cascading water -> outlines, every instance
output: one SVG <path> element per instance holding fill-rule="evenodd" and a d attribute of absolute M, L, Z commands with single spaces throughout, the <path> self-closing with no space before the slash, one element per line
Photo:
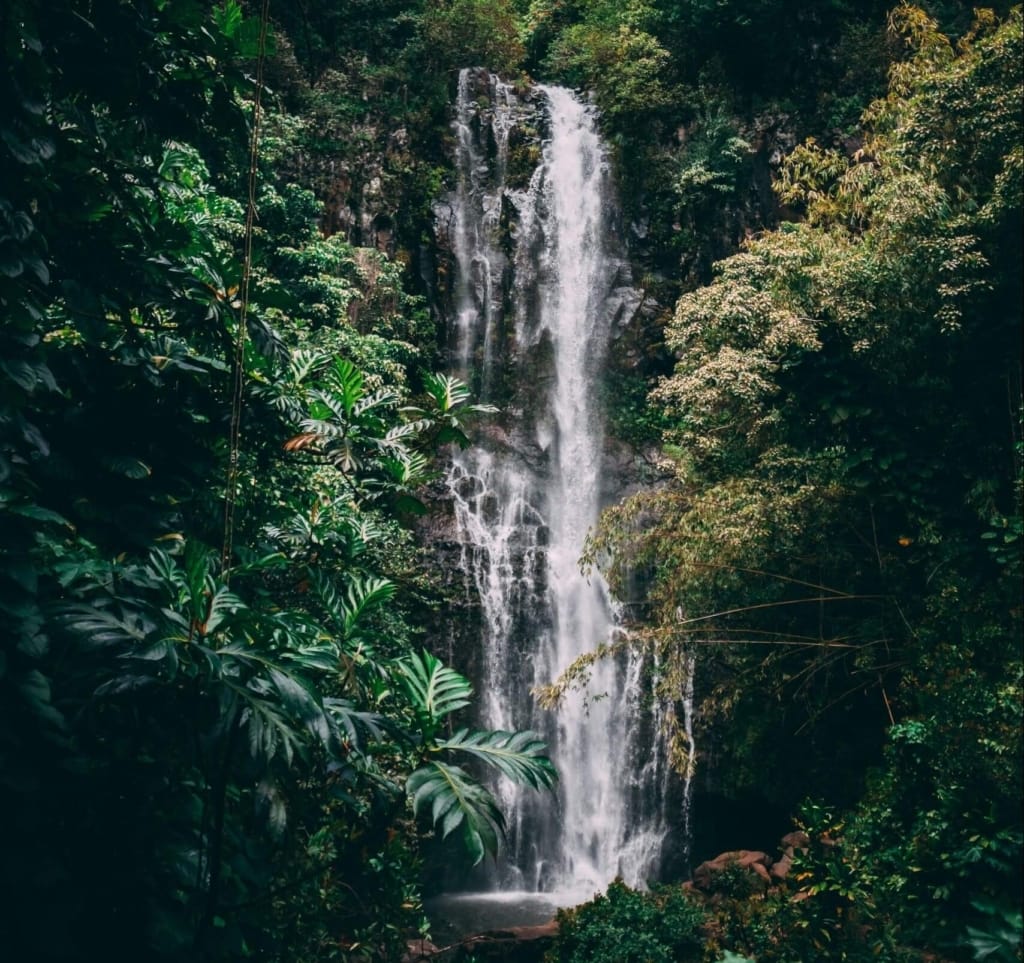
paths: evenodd
<path fill-rule="evenodd" d="M 449 473 L 463 571 L 479 605 L 481 720 L 495 729 L 532 728 L 545 734 L 561 777 L 557 804 L 503 783 L 497 790 L 510 821 L 509 847 L 495 883 L 501 889 L 558 892 L 564 902 L 588 898 L 619 874 L 635 886 L 654 876 L 666 831 L 667 759 L 646 701 L 643 661 L 627 652 L 596 661 L 586 691 L 569 691 L 557 712 L 540 711 L 530 693 L 534 687 L 550 683 L 578 657 L 615 638 L 617 611 L 601 576 L 581 574 L 579 563 L 587 532 L 596 522 L 604 499 L 614 495 L 604 466 L 605 432 L 598 388 L 616 323 L 638 305 L 614 223 L 615 202 L 608 160 L 591 108 L 562 87 L 539 87 L 523 98 L 486 71 L 464 71 L 460 74 L 455 126 L 458 184 L 449 201 L 447 233 L 453 256 L 453 359 L 484 401 L 497 401 L 509 416 L 507 429 L 491 428 L 489 442 L 455 454 Z M 527 186 L 507 185 L 512 135 L 533 128 L 544 131 L 540 156 Z"/>

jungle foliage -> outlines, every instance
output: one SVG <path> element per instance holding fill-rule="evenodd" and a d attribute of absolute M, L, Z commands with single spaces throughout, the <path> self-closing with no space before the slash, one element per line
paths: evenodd
<path fill-rule="evenodd" d="M 254 83 L 258 52 L 285 49 L 237 4 L 77 2 L 42 5 L 26 1 L 4 6 L 0 187 L 0 497 L 4 530 L 0 566 L 0 779 L 9 834 L 1 876 L 5 950 L 24 960 L 395 959 L 424 922 L 418 891 L 418 840 L 425 831 L 460 840 L 475 862 L 497 851 L 505 817 L 476 776 L 482 765 L 542 790 L 557 779 L 542 743 L 532 733 L 474 732 L 448 723 L 472 698 L 469 682 L 422 649 L 413 610 L 429 609 L 437 599 L 406 522 L 425 510 L 418 497 L 444 444 L 465 444 L 468 419 L 485 414 L 458 380 L 434 373 L 433 321 L 386 254 L 318 231 L 322 204 L 279 165 L 295 127 Z M 250 201 L 248 143 L 261 94 L 269 148 L 258 156 Z"/>
<path fill-rule="evenodd" d="M 1003 20 L 985 11 L 956 45 L 917 7 L 895 9 L 890 24 L 909 50 L 892 68 L 888 94 L 867 107 L 860 146 L 853 156 L 809 142 L 787 157 L 776 187 L 801 218 L 758 236 L 716 267 L 714 283 L 682 296 L 666 335 L 678 361 L 650 401 L 668 421 L 664 451 L 672 480 L 609 511 L 593 550 L 613 553 L 610 576 L 624 587 L 639 569 L 650 578 L 643 625 L 666 662 L 696 651 L 703 692 L 700 745 L 724 721 L 733 737 L 717 744 L 718 766 L 735 791 L 749 787 L 793 810 L 803 795 L 828 799 L 847 813 L 819 819 L 814 831 L 843 839 L 842 857 L 808 872 L 806 911 L 797 915 L 812 938 L 800 959 L 869 959 L 899 943 L 932 947 L 951 959 L 1018 958 L 1003 947 L 986 958 L 981 935 L 1006 926 L 1021 898 L 1021 398 L 1022 20 L 1019 6 Z M 733 946 L 766 960 L 794 958 L 787 940 Z M 669 697 L 681 683 L 671 670 L 662 679 Z M 836 898 L 829 920 L 814 918 L 827 905 L 826 892 Z M 896 943 L 870 943 L 883 929 Z"/>

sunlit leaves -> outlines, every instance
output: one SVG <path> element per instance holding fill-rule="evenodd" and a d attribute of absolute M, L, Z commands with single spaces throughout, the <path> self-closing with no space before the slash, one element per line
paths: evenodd
<path fill-rule="evenodd" d="M 424 377 L 424 404 L 408 406 L 404 409 L 405 415 L 416 419 L 421 431 L 431 438 L 436 446 L 454 442 L 464 448 L 470 443 L 464 428 L 478 416 L 497 412 L 495 406 L 484 404 L 470 404 L 471 393 L 467 385 L 460 379 L 454 376 L 428 372 Z"/>
<path fill-rule="evenodd" d="M 469 388 L 459 379 L 448 375 L 427 373 L 424 377 L 425 392 L 423 404 L 399 406 L 402 398 L 396 390 L 386 387 L 370 390 L 363 373 L 346 359 L 336 359 L 326 366 L 318 356 L 302 355 L 292 366 L 297 381 L 308 383 L 303 400 L 308 414 L 299 420 L 300 431 L 284 443 L 285 451 L 313 455 L 329 463 L 340 473 L 350 493 L 362 503 L 383 502 L 399 513 L 422 514 L 425 508 L 415 495 L 415 489 L 431 479 L 430 459 L 439 447 L 454 441 L 463 446 L 469 443 L 464 428 L 471 418 L 496 411 L 491 405 L 471 405 Z"/>

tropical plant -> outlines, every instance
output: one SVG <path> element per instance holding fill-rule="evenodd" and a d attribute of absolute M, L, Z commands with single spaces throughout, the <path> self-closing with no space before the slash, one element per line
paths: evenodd
<path fill-rule="evenodd" d="M 466 679 L 425 651 L 409 656 L 398 664 L 399 677 L 414 714 L 418 748 L 425 763 L 408 776 L 407 789 L 416 813 L 427 812 L 444 839 L 461 826 L 464 843 L 475 864 L 487 854 L 495 855 L 505 828 L 504 818 L 492 794 L 461 768 L 436 758 L 439 754 L 460 752 L 492 767 L 510 780 L 538 789 L 552 789 L 557 779 L 556 771 L 545 754 L 546 746 L 534 732 L 479 731 L 459 730 L 446 737 L 439 734 L 447 716 L 470 703 L 472 688 Z"/>
<path fill-rule="evenodd" d="M 0 608 L 9 629 L 0 649 L 0 781 L 23 836 L 9 847 L 0 878 L 10 951 L 27 959 L 121 958 L 204 959 L 396 956 L 408 933 L 424 929 L 418 891 L 417 830 L 404 788 L 408 777 L 424 760 L 396 668 L 416 631 L 408 611 L 430 606 L 430 586 L 402 524 L 439 444 L 460 439 L 461 411 L 472 407 L 458 383 L 425 377 L 441 393 L 416 417 L 401 414 L 424 357 L 432 328 L 421 302 L 407 293 L 399 263 L 316 230 L 322 202 L 260 160 L 251 238 L 246 230 L 244 113 L 251 115 L 251 61 L 260 52 L 285 56 L 239 5 L 60 3 L 47 9 L 19 0 L 0 15 L 1 87 L 13 110 L 0 123 L 0 299 L 4 313 L 0 370 Z M 233 488 L 235 525 L 225 538 L 224 488 Z M 244 425 L 244 445 L 228 453 L 230 419 Z M 283 453 L 282 441 L 306 429 L 316 438 Z M 228 373 L 241 366 L 241 396 L 233 407 Z M 251 240 L 248 289 L 242 287 L 245 240 Z M 229 453 L 237 462 L 237 483 L 225 483 Z"/>
<path fill-rule="evenodd" d="M 483 0 L 429 0 L 424 11 L 422 25 L 423 37 L 431 52 L 431 57 L 444 68 L 458 68 L 477 65 L 508 74 L 518 70 L 525 52 L 518 32 L 513 5 L 509 0 L 490 2 Z"/>

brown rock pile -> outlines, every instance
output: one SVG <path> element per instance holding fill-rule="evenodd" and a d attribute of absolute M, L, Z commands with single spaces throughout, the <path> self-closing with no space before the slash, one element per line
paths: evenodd
<path fill-rule="evenodd" d="M 766 891 L 770 886 L 777 885 L 787 878 L 796 851 L 807 848 L 809 841 L 807 834 L 801 831 L 788 833 L 780 841 L 781 856 L 776 861 L 763 851 L 740 850 L 726 852 L 700 864 L 694 871 L 692 877 L 692 887 L 706 894 L 726 892 L 730 895 L 745 895 L 741 890 L 746 890 L 748 895 Z"/>

